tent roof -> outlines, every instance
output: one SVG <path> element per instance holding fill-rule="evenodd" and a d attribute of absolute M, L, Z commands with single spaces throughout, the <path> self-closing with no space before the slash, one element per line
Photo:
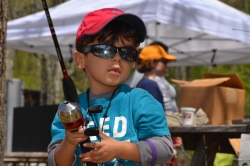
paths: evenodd
<path fill-rule="evenodd" d="M 213 58 L 213 63 L 220 64 L 245 63 L 250 62 L 249 54 L 250 38 L 250 22 L 250 16 L 231 7 L 217 0 L 158 0 L 131 0 L 127 1 L 119 0 L 107 0 L 98 2 L 91 0 L 70 0 L 50 9 L 50 12 L 62 53 L 63 57 L 70 57 L 70 48 L 74 49 L 74 44 L 76 31 L 85 14 L 93 10 L 106 7 L 115 7 L 130 13 L 136 14 L 143 19 L 147 27 L 148 35 L 148 39 L 140 45 L 143 47 L 152 41 L 157 40 L 162 41 L 170 47 L 170 53 L 177 56 L 177 60 L 169 65 L 177 66 L 210 65 Z M 42 11 L 31 15 L 8 22 L 7 33 L 7 48 L 17 49 L 32 52 L 56 55 L 56 53 L 44 11 Z"/>

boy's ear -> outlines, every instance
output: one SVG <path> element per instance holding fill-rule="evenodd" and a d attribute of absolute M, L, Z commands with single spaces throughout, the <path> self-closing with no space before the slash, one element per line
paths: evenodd
<path fill-rule="evenodd" d="M 136 63 L 134 62 L 133 61 L 131 67 L 135 67 Z"/>
<path fill-rule="evenodd" d="M 85 67 L 85 62 L 84 55 L 81 53 L 77 51 L 75 51 L 74 54 L 74 58 L 77 65 L 79 69 L 84 69 Z"/>

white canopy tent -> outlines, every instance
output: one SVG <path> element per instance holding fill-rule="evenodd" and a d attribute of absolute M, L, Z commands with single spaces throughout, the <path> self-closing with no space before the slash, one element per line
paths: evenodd
<path fill-rule="evenodd" d="M 148 36 L 147 40 L 141 44 L 141 48 L 155 40 L 162 41 L 170 47 L 169 53 L 177 56 L 177 61 L 170 63 L 169 66 L 195 66 L 200 65 L 223 64 L 250 63 L 250 32 L 250 16 L 231 7 L 224 4 L 217 0 L 131 0 L 127 1 L 121 0 L 99 0 L 95 1 L 91 0 L 70 0 L 62 4 L 49 9 L 63 57 L 66 58 L 71 57 L 70 50 L 74 49 L 75 34 L 77 29 L 85 14 L 93 10 L 106 7 L 116 7 L 126 12 L 133 13 L 141 17 L 147 26 Z M 18 19 L 8 22 L 7 33 L 7 48 L 17 49 L 26 51 L 46 54 L 57 55 L 50 32 L 44 10 L 37 13 Z"/>

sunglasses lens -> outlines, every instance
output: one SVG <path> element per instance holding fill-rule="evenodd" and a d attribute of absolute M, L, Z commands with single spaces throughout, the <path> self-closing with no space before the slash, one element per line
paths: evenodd
<path fill-rule="evenodd" d="M 94 47 L 92 47 L 92 53 L 96 56 L 102 58 L 113 58 L 115 55 L 117 51 L 117 48 L 113 46 L 103 45 L 94 45 Z M 119 52 L 120 55 L 123 60 L 130 62 L 134 62 L 136 61 L 138 56 L 138 52 L 134 49 L 130 48 L 118 48 Z"/>
<path fill-rule="evenodd" d="M 93 49 L 93 51 L 94 55 L 99 57 L 102 58 L 111 58 L 115 55 L 116 49 L 110 46 L 104 45 L 96 45 Z"/>
<path fill-rule="evenodd" d="M 127 61 L 131 62 L 135 62 L 136 61 L 138 56 L 138 52 L 136 50 L 129 48 L 122 48 L 120 52 L 120 54 L 121 58 Z"/>

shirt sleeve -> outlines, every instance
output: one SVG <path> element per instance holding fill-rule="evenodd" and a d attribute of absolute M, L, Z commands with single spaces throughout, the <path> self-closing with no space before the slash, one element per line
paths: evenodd
<path fill-rule="evenodd" d="M 57 141 L 49 144 L 47 149 L 48 153 L 48 162 L 47 160 L 48 166 L 56 166 L 55 160 L 54 158 L 54 154 L 57 147 L 61 144 L 62 140 L 58 141 Z M 76 162 L 76 155 L 74 155 L 74 163 L 73 161 L 72 166 L 74 166 Z"/>
<path fill-rule="evenodd" d="M 137 163 L 137 166 L 142 165 L 142 166 L 146 165 L 157 164 L 164 164 L 168 161 L 173 157 L 173 144 L 170 136 L 164 136 L 162 137 L 153 137 L 146 140 L 148 140 L 152 143 L 156 150 L 156 152 L 154 152 L 156 156 L 156 162 L 154 163 L 152 163 L 153 159 L 152 155 L 153 157 L 152 149 L 148 143 L 144 140 L 145 141 L 136 142 L 135 144 L 137 145 L 140 155 L 141 159 L 141 163 Z"/>
<path fill-rule="evenodd" d="M 134 95 L 140 99 L 133 99 L 133 101 L 139 101 L 135 103 L 134 104 L 134 117 L 133 115 L 135 128 L 136 129 L 138 134 L 138 138 L 141 139 L 148 138 L 156 136 L 166 136 L 164 135 L 170 136 L 170 133 L 167 124 L 167 122 L 162 105 L 151 95 L 146 91 L 141 89 L 136 89 L 141 92 Z"/>
<path fill-rule="evenodd" d="M 52 123 L 51 132 L 52 138 L 50 144 L 48 146 L 47 150 L 49 155 L 48 158 L 48 165 L 51 166 L 57 166 L 55 165 L 54 154 L 55 150 L 61 143 L 65 136 L 65 129 L 62 124 L 58 115 L 59 114 L 56 114 L 54 119 Z M 72 166 L 77 166 L 82 165 L 80 160 L 76 158 L 81 152 L 80 147 L 78 146 L 74 155 L 75 156 L 75 160 L 73 164 L 72 162 Z"/>
<path fill-rule="evenodd" d="M 61 141 L 59 141 L 49 144 L 47 149 L 48 153 L 48 162 L 47 160 L 48 166 L 56 166 L 54 158 L 55 149 L 59 146 Z"/>
<path fill-rule="evenodd" d="M 137 86 L 139 88 L 141 88 L 145 90 L 151 94 L 156 100 L 162 104 L 162 106 L 164 106 L 163 103 L 164 105 L 163 100 L 163 96 L 161 91 L 157 83 L 157 82 L 151 80 L 145 79 L 141 81 Z"/>

